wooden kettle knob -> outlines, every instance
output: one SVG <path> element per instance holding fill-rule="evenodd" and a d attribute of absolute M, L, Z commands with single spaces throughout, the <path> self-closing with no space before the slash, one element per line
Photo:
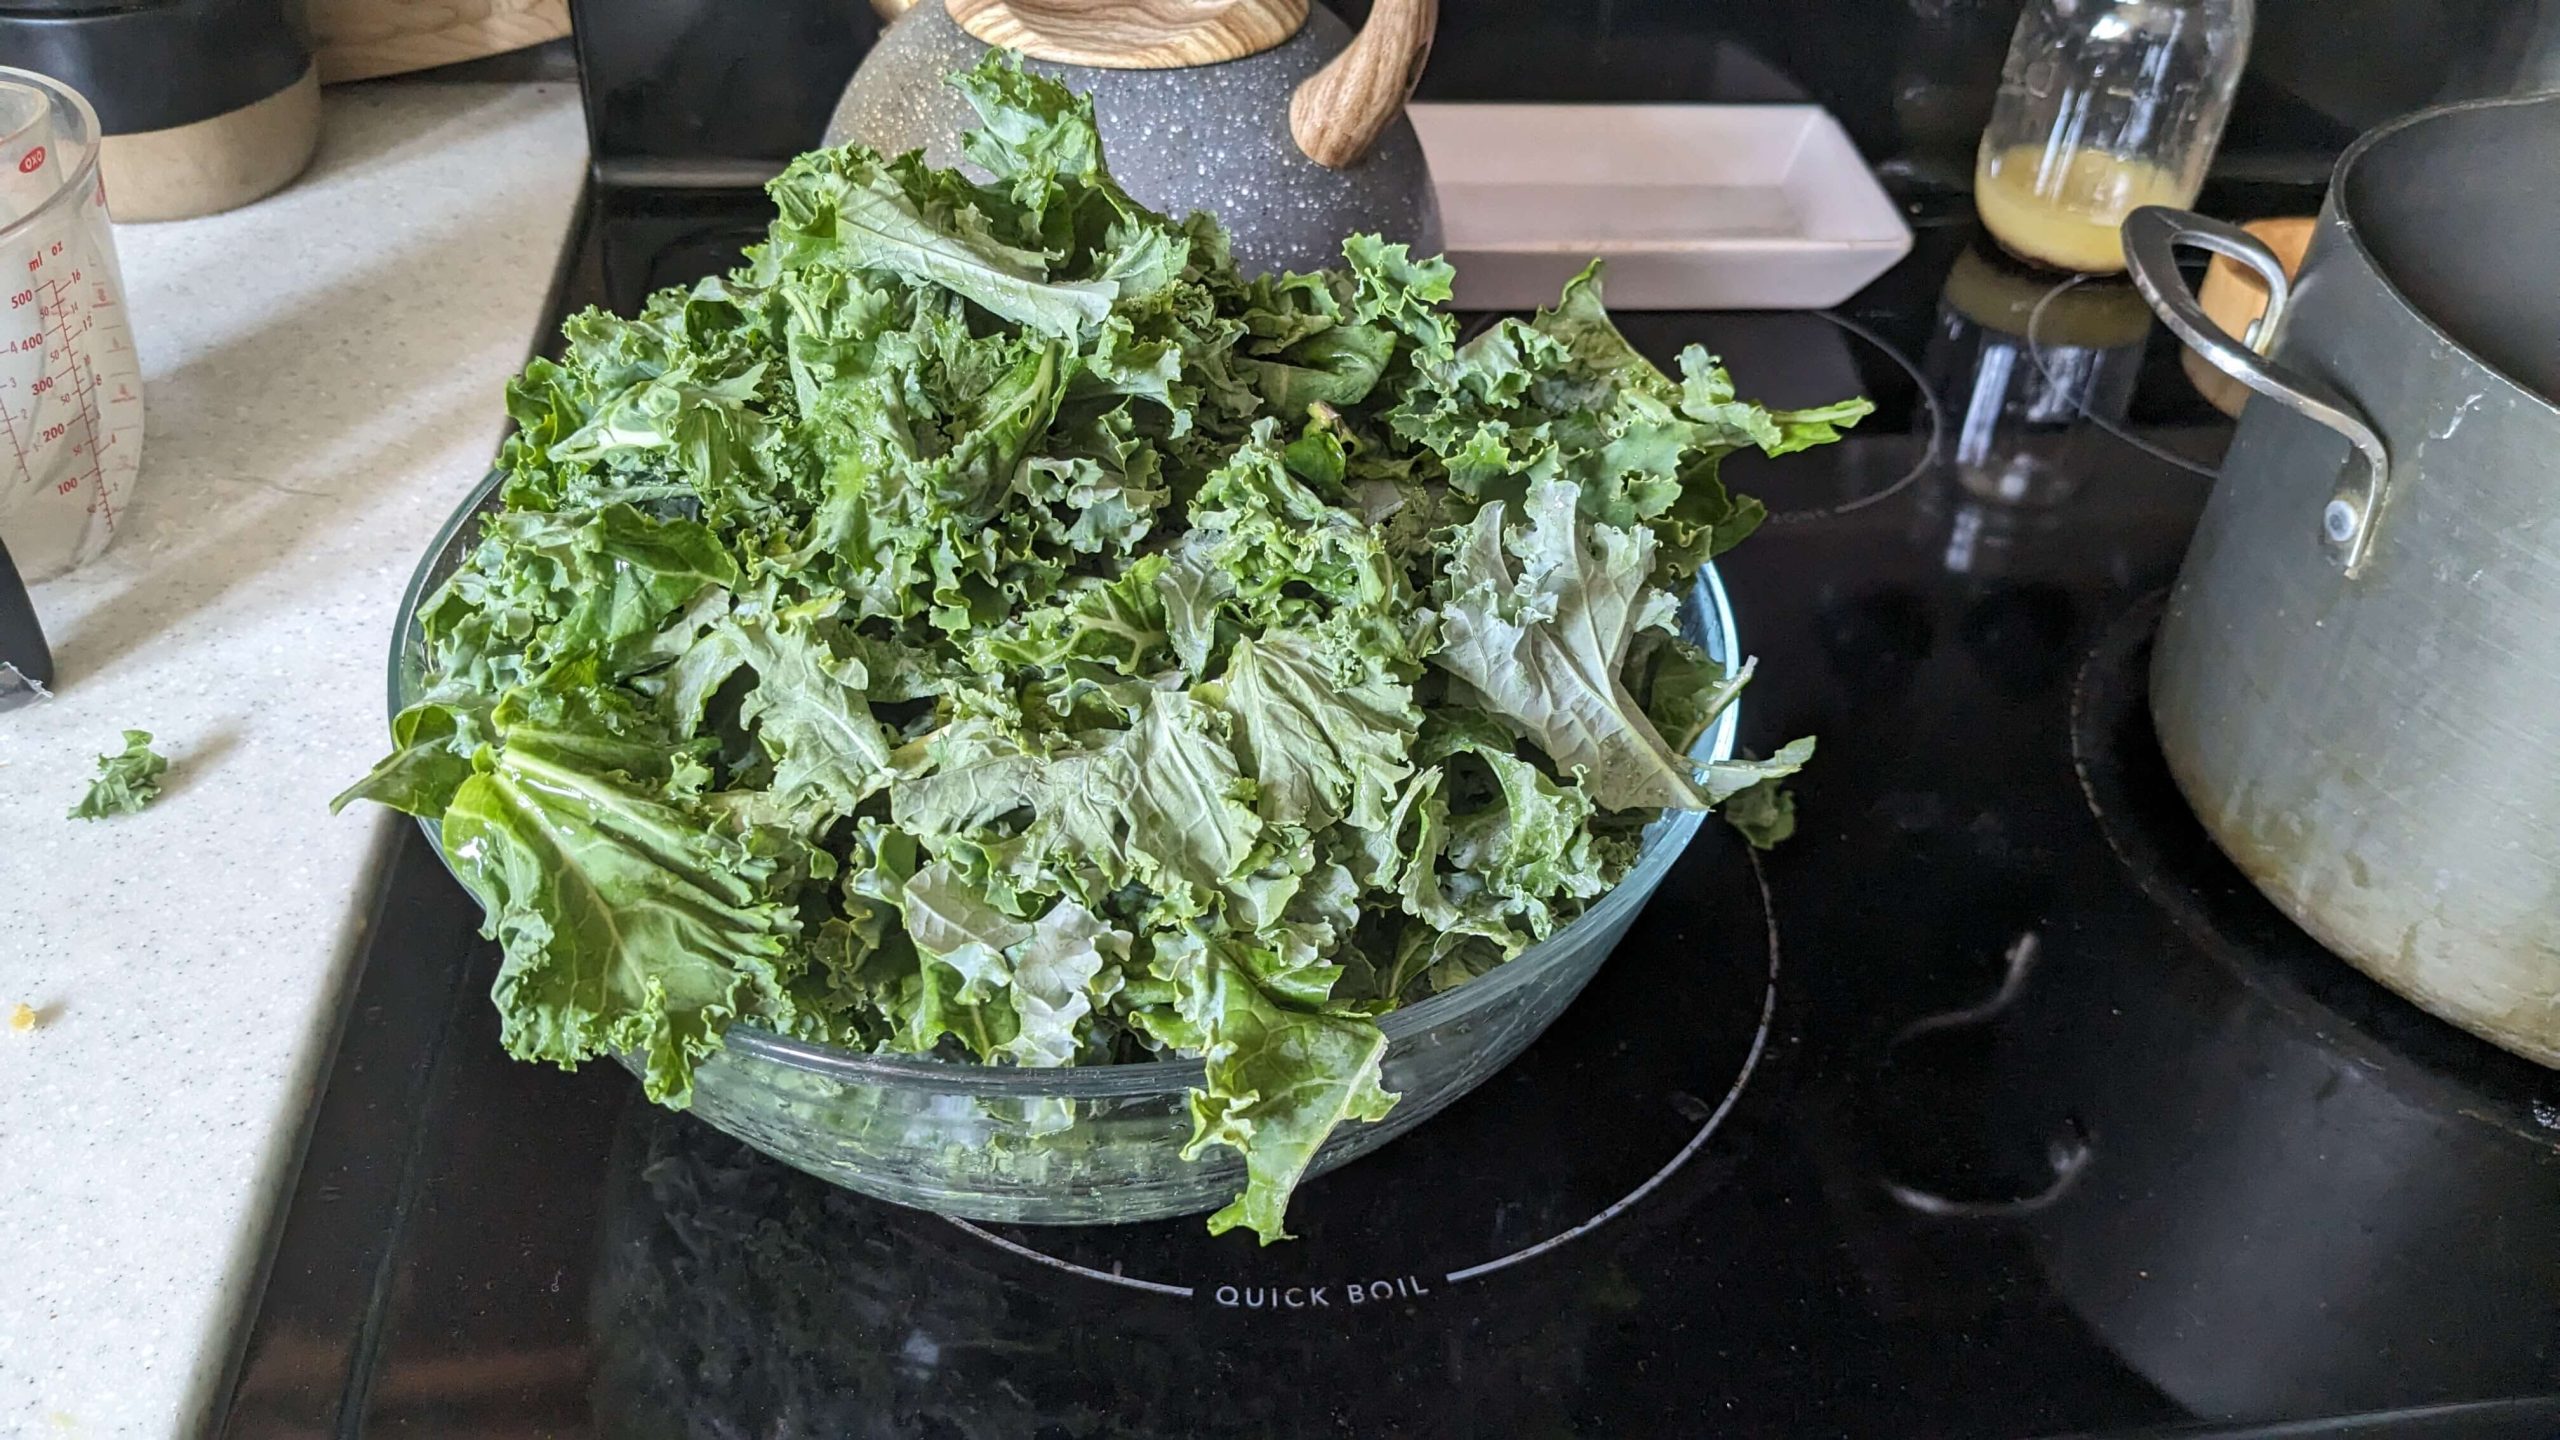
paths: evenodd
<path fill-rule="evenodd" d="M 1286 42 L 1304 24 L 1308 0 L 945 0 L 946 10 L 965 32 L 985 43 L 1056 63 L 1114 69 L 1171 69 L 1220 63 L 1260 53 Z"/>
<path fill-rule="evenodd" d="M 1404 108 L 1424 68 L 1436 25 L 1438 0 L 1376 0 L 1367 24 L 1339 56 L 1300 85 L 1291 99 L 1291 130 L 1299 149 L 1322 166 L 1345 169 L 1364 157 Z"/>

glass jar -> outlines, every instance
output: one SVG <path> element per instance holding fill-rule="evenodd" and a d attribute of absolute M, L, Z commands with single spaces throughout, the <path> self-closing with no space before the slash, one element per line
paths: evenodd
<path fill-rule="evenodd" d="M 2142 205 L 2191 206 L 2222 132 L 2246 56 L 2253 20 L 2253 0 L 2029 0 L 2012 40 L 1993 114 L 1977 153 L 1975 197 L 1982 221 L 2004 248 L 2033 262 L 2073 271 L 2110 274 L 2125 267 L 2117 231 L 2125 214 Z"/>

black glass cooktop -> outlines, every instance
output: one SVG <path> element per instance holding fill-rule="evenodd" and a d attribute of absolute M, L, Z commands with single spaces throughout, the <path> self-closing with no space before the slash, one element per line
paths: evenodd
<path fill-rule="evenodd" d="M 1729 473 L 1770 501 L 1772 523 L 1722 567 L 1760 677 L 1745 702 L 1746 744 L 1819 734 L 1794 839 L 1764 858 L 1711 824 L 1590 990 L 1518 1063 L 1408 1137 L 1304 1188 L 1291 1215 L 1303 1239 L 1268 1249 L 1185 1222 L 1086 1230 L 961 1224 L 835 1191 L 639 1097 L 619 1069 L 568 1075 L 504 1060 L 485 993 L 496 960 L 469 903 L 414 835 L 402 845 L 227 1416 L 230 1436 L 891 1437 L 1045 1440 L 1157 1437 L 1976 1436 L 2150 1433 L 2549 1436 L 2560 1422 L 2560 1081 L 2407 1008 L 2292 930 L 2211 848 L 2164 775 L 2141 698 L 2152 621 L 2228 430 L 2122 286 L 2020 274 L 1952 224 L 1926 225 L 1915 256 L 1839 314 L 1630 315 L 1625 326 L 1648 349 L 1702 339 L 1775 403 L 1868 392 L 1879 412 L 1842 445 Z M 561 306 L 618 305 L 726 263 L 754 227 L 754 196 L 596 197 L 564 271 Z"/>

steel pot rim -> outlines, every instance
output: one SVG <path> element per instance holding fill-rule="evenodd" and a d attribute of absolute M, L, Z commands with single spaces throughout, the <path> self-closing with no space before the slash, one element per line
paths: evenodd
<path fill-rule="evenodd" d="M 2349 145 L 2333 167 L 2320 223 L 2344 241 L 2387 296 L 2433 339 L 2447 346 L 2465 363 L 2551 419 L 2560 419 L 2560 402 L 2523 383 L 2450 332 L 2409 296 L 2366 243 L 2362 227 L 2348 204 L 2348 184 L 2351 173 L 2368 152 L 2401 133 L 2452 116 L 2495 109 L 2560 106 L 2560 89 L 2458 101 L 2413 111 L 2370 129 Z"/>

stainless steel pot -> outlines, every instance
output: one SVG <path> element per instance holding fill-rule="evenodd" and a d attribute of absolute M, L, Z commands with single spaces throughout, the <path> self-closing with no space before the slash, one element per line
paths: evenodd
<path fill-rule="evenodd" d="M 2147 207 L 2125 221 L 2125 247 L 2133 280 L 2178 336 L 2253 391 L 2167 608 L 2152 670 L 2151 709 L 2171 772 L 2215 841 L 2272 900 L 2328 947 L 2426 1009 L 2545 1065 L 2560 1065 L 2560 405 L 2560 288 L 2548 268 L 2560 222 L 2560 94 L 2422 111 L 2365 136 L 2342 157 L 2300 275 L 2289 286 L 2274 256 L 2243 230 L 2188 213 Z M 2183 243 L 2225 254 L 2259 272 L 2271 290 L 2268 312 L 2244 344 L 2207 318 L 2180 277 L 2171 251 Z"/>

